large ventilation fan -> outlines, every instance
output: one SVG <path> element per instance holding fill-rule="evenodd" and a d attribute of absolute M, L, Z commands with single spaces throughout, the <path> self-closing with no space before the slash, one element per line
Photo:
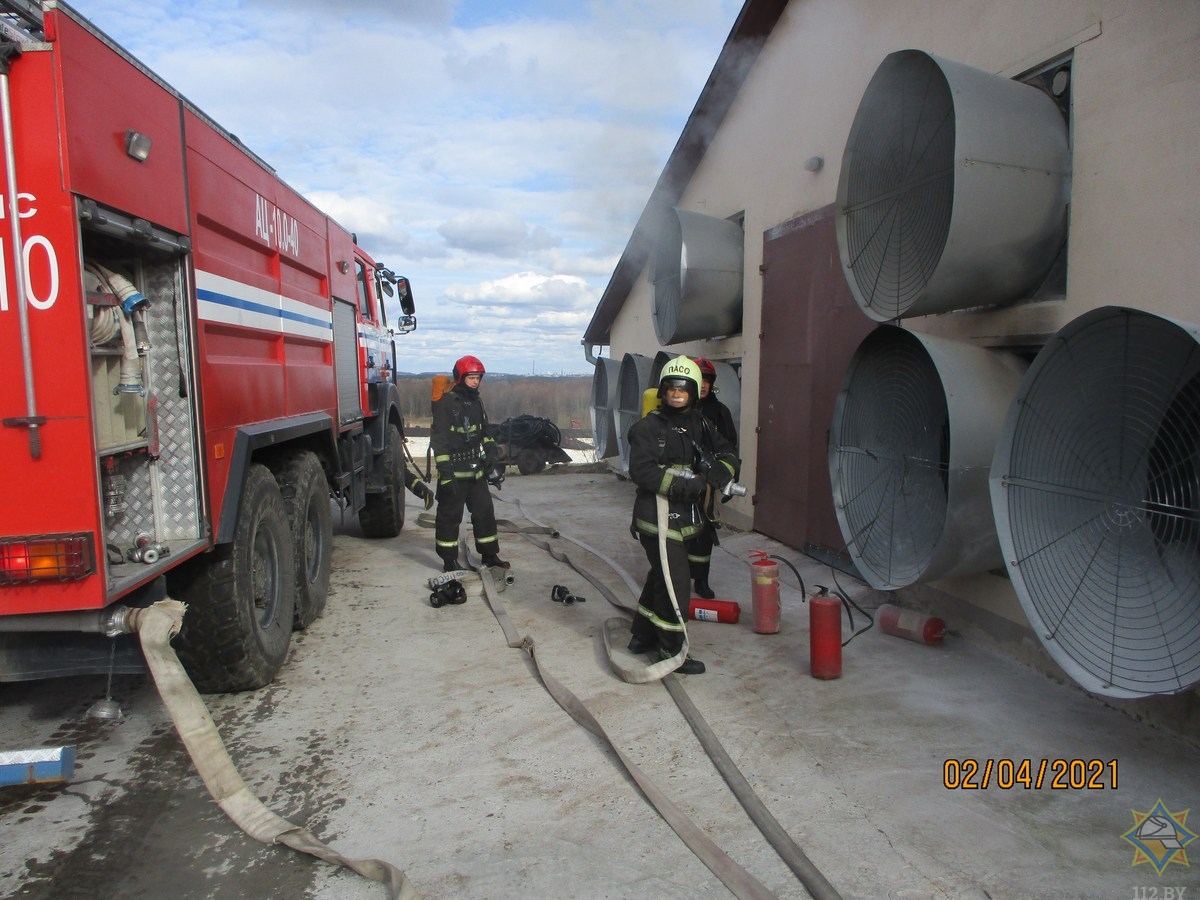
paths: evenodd
<path fill-rule="evenodd" d="M 866 338 L 853 356 L 836 403 L 830 437 L 829 461 L 835 509 L 847 549 L 864 579 L 877 589 L 896 589 L 918 582 L 998 568 L 1002 564 L 988 494 L 987 477 L 996 435 L 1025 366 L 1014 357 L 882 325 Z"/>
<path fill-rule="evenodd" d="M 620 363 L 610 358 L 600 357 L 596 359 L 593 377 L 590 410 L 596 457 L 602 459 L 617 455 L 619 451 L 617 436 L 616 416 L 618 405 L 618 394 Z"/>
<path fill-rule="evenodd" d="M 1013 583 L 1029 620 L 1051 656 L 1082 687 L 1100 695 L 1125 698 L 1180 692 L 1200 683 L 1200 351 L 1197 328 L 1132 309 L 1109 307 L 1091 311 L 1063 328 L 1042 350 L 1024 379 L 1000 437 L 992 467 L 991 488 L 999 537 Z"/>
<path fill-rule="evenodd" d="M 1050 269 L 1065 240 L 1069 153 L 1066 124 L 1055 102 L 1041 90 L 914 50 L 903 50 L 887 56 L 871 80 L 858 109 L 844 153 L 837 195 L 837 230 L 842 264 L 857 304 L 876 321 L 1007 302 L 1031 295 Z"/>
<path fill-rule="evenodd" d="M 653 260 L 654 297 L 653 302 L 653 323 L 659 343 L 667 345 L 740 333 L 742 320 L 743 230 L 737 222 L 673 208 L 666 215 L 655 248 Z"/>
<path fill-rule="evenodd" d="M 652 358 L 627 352 L 623 357 L 620 365 L 618 377 L 618 405 L 616 417 L 618 447 L 622 471 L 628 471 L 629 455 L 628 430 L 641 417 L 642 395 L 649 385 Z"/>

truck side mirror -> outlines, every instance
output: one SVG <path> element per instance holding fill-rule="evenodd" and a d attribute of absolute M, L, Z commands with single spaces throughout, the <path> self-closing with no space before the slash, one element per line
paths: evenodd
<path fill-rule="evenodd" d="M 409 280 L 405 277 L 399 276 L 396 281 L 399 294 L 399 298 L 402 311 L 405 315 L 410 317 L 415 314 L 415 305 Z"/>

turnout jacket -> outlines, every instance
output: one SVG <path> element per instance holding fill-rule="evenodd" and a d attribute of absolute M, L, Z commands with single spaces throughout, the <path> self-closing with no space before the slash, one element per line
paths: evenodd
<path fill-rule="evenodd" d="M 454 479 L 471 480 L 485 477 L 490 463 L 496 460 L 495 440 L 485 432 L 487 417 L 478 391 L 459 382 L 434 403 L 430 442 L 440 482 Z"/>
<path fill-rule="evenodd" d="M 698 407 L 703 416 L 711 422 L 719 434 L 727 440 L 736 452 L 738 447 L 738 434 L 731 412 L 727 406 L 717 398 L 715 390 L 710 390 L 709 395 L 699 401 Z"/>
<path fill-rule="evenodd" d="M 656 495 L 661 494 L 669 498 L 668 540 L 685 541 L 700 533 L 707 525 L 702 509 L 704 493 L 693 494 L 694 499 L 684 498 L 683 476 L 672 473 L 673 468 L 689 469 L 702 484 L 705 480 L 697 445 L 713 459 L 709 484 L 716 488 L 736 479 L 740 471 L 740 462 L 732 445 L 714 429 L 694 406 L 686 410 L 662 409 L 654 410 L 635 423 L 628 432 L 629 452 L 629 477 L 637 486 L 631 530 L 634 534 L 658 535 Z"/>

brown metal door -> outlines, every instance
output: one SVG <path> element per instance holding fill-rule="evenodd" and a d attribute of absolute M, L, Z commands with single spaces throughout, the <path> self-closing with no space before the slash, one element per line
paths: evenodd
<path fill-rule="evenodd" d="M 828 439 L 834 406 L 844 373 L 857 346 L 876 325 L 855 304 L 841 267 L 835 229 L 834 209 L 832 205 L 779 226 L 764 234 L 764 249 L 757 480 L 754 513 L 754 529 L 798 550 L 845 557 L 844 542 L 835 516 L 828 465 Z"/>

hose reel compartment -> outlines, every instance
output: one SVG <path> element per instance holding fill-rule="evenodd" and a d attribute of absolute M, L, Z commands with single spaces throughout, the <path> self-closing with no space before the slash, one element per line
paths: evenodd
<path fill-rule="evenodd" d="M 887 55 L 870 81 L 858 108 L 844 152 L 837 194 L 837 233 L 842 265 L 855 300 L 868 316 L 879 321 L 1010 302 L 1030 295 L 1049 271 L 1065 241 L 1070 158 L 1067 125 L 1053 97 L 1037 88 L 911 49 Z"/>
<path fill-rule="evenodd" d="M 1182 692 L 1200 683 L 1200 346 L 1200 328 L 1129 308 L 1104 306 L 1065 325 L 1046 345 L 1028 370 L 998 440 L 990 484 L 999 538 L 1017 595 L 1040 640 L 1056 663 L 1086 690 L 1108 697 L 1131 698 Z"/>

